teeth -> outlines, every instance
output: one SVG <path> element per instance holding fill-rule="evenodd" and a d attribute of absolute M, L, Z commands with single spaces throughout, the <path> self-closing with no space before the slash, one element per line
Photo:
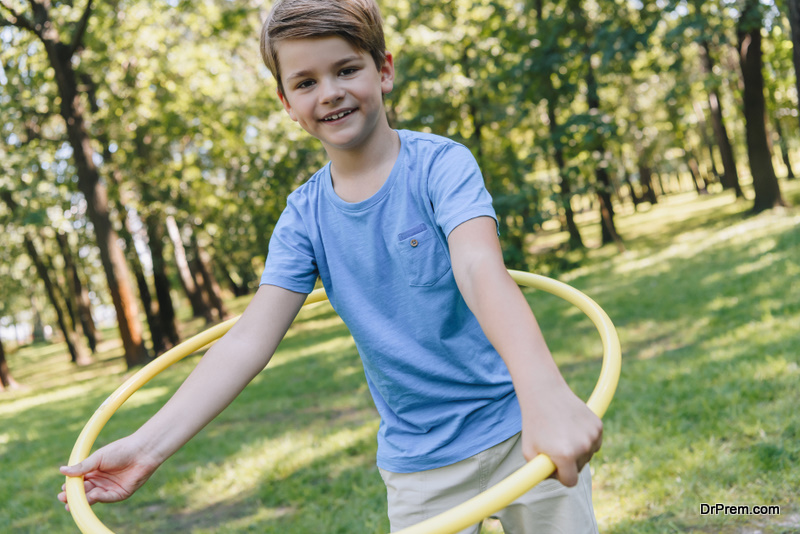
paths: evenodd
<path fill-rule="evenodd" d="M 336 120 L 345 116 L 351 113 L 351 111 L 345 111 L 338 114 L 322 119 L 325 121 L 331 121 Z"/>

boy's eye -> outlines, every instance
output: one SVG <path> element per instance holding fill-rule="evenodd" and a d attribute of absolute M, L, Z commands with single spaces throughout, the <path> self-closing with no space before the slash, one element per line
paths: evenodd
<path fill-rule="evenodd" d="M 355 73 L 358 69 L 355 67 L 349 67 L 345 68 L 340 71 L 340 75 L 347 76 Z"/>
<path fill-rule="evenodd" d="M 313 85 L 313 80 L 305 80 L 296 85 L 298 89 L 300 89 L 307 88 Z"/>

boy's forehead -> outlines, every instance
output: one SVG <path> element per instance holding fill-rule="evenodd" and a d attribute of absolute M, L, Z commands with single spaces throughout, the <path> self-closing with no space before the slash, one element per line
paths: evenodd
<path fill-rule="evenodd" d="M 338 36 L 328 36 L 324 37 L 281 40 L 276 46 L 276 50 L 281 69 L 287 78 L 293 76 L 296 72 L 310 69 L 341 61 L 347 58 L 362 58 L 369 53 L 360 50 L 343 38 Z"/>

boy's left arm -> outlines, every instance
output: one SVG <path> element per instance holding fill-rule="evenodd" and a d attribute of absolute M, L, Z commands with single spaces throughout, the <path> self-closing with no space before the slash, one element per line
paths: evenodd
<path fill-rule="evenodd" d="M 529 305 L 504 266 L 494 219 L 485 216 L 469 220 L 456 227 L 448 237 L 453 271 L 460 292 L 488 338 L 505 362 L 511 375 L 521 408 L 523 452 L 528 461 L 539 453 L 547 454 L 556 466 L 556 476 L 563 485 L 573 486 L 577 483 L 578 473 L 600 447 L 602 440 L 602 422 L 571 390 L 555 364 Z"/>

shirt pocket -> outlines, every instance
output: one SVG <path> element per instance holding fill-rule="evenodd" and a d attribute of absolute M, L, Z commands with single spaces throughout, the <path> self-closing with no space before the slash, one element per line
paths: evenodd
<path fill-rule="evenodd" d="M 447 255 L 435 232 L 425 224 L 422 223 L 398 234 L 397 247 L 399 251 L 400 263 L 410 286 L 426 287 L 434 285 L 450 270 L 450 263 Z"/>

